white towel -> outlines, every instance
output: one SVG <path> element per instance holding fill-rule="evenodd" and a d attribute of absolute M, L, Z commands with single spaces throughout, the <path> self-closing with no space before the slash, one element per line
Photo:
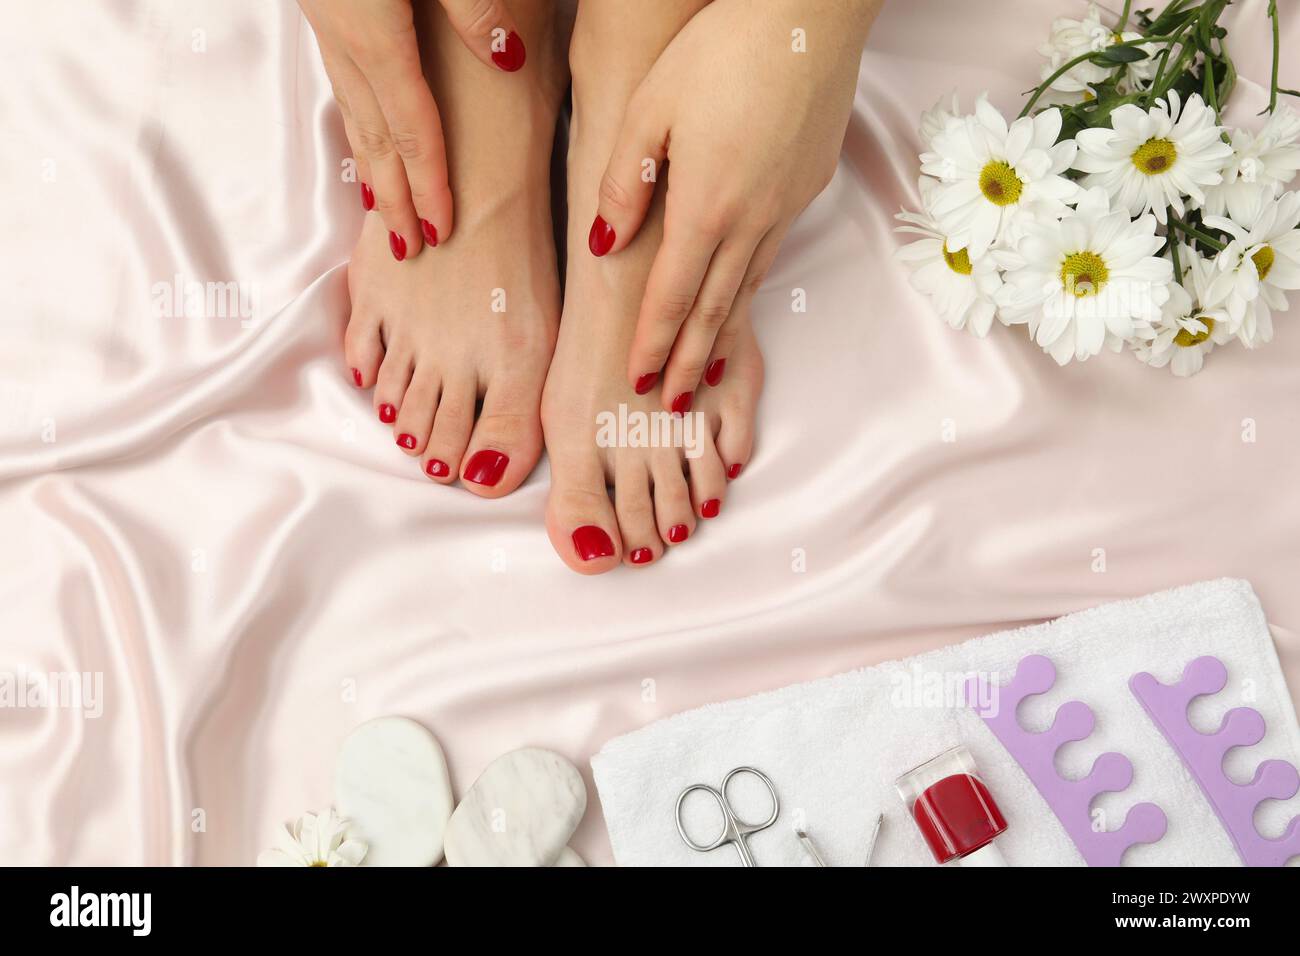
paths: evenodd
<path fill-rule="evenodd" d="M 1065 745 L 1056 758 L 1066 777 L 1083 777 L 1099 754 L 1116 749 L 1134 762 L 1134 781 L 1127 790 L 1095 799 L 1115 829 L 1133 804 L 1150 800 L 1164 808 L 1170 824 L 1163 840 L 1129 849 L 1124 865 L 1240 865 L 1229 838 L 1194 781 L 1128 689 L 1131 675 L 1146 670 L 1165 683 L 1176 682 L 1188 661 L 1210 653 L 1224 661 L 1230 678 L 1222 693 L 1198 699 L 1189 710 L 1193 725 L 1206 733 L 1217 729 L 1224 713 L 1235 706 L 1252 706 L 1266 718 L 1267 734 L 1257 746 L 1232 750 L 1224 763 L 1230 778 L 1247 783 L 1261 760 L 1280 757 L 1300 767 L 1300 730 L 1260 605 L 1248 583 L 1226 578 L 1098 607 L 1042 625 L 1003 632 L 918 656 L 681 713 L 607 742 L 591 762 L 615 857 L 620 865 L 739 865 L 732 847 L 697 854 L 682 844 L 672 817 L 677 796 L 686 785 L 701 781 L 717 786 L 728 769 L 748 763 L 769 775 L 781 799 L 781 816 L 772 827 L 749 838 L 756 865 L 811 865 L 792 831 L 804 827 L 829 866 L 861 866 L 871 823 L 881 811 L 885 817 L 872 865 L 933 865 L 933 861 L 894 788 L 896 776 L 952 745 L 966 744 L 1009 823 L 998 845 L 1010 865 L 1083 865 L 1083 859 L 1026 775 L 961 698 L 931 707 L 915 691 L 941 696 L 935 675 L 945 675 L 952 694 L 960 695 L 960 674 L 995 673 L 1005 683 L 1023 656 L 1044 653 L 1058 669 L 1055 688 L 1021 706 L 1021 723 L 1031 730 L 1045 730 L 1059 705 L 1076 697 L 1094 709 L 1098 725 L 1089 739 Z M 1300 797 L 1266 803 L 1255 816 L 1261 834 L 1277 838 L 1300 808 Z M 688 829 L 697 840 L 717 832 L 719 817 L 706 796 L 695 794 L 686 804 Z M 732 786 L 736 810 L 763 819 L 762 789 Z"/>

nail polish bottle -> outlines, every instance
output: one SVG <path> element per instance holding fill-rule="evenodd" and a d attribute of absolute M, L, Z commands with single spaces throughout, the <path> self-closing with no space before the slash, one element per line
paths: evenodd
<path fill-rule="evenodd" d="M 936 861 L 945 864 L 955 861 L 962 866 L 1006 866 L 993 840 L 1007 829 L 1007 824 L 991 793 L 978 776 L 974 761 L 965 747 L 959 745 L 943 752 L 899 777 L 895 785 Z"/>

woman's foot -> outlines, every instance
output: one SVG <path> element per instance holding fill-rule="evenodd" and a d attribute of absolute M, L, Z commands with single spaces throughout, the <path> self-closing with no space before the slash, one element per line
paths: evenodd
<path fill-rule="evenodd" d="M 355 386 L 374 389 L 373 404 L 379 420 L 391 424 L 395 443 L 432 480 L 446 485 L 462 478 L 465 487 L 484 497 L 499 497 L 515 489 L 533 469 L 543 449 L 539 413 L 542 388 L 555 342 L 560 300 L 550 208 L 549 172 L 556 117 L 566 80 L 561 43 L 535 43 L 523 69 L 512 75 L 490 70 L 472 56 L 452 31 L 438 2 L 426 0 L 416 6 L 425 71 L 441 110 L 457 216 L 453 237 L 439 245 L 428 244 L 416 257 L 398 262 L 380 217 L 368 214 L 348 270 L 352 309 L 345 337 L 345 357 Z M 531 4 L 520 22 L 534 38 L 555 36 L 547 4 Z"/>

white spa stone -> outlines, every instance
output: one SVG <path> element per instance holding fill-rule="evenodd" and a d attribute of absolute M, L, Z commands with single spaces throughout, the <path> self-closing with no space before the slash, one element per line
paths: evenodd
<path fill-rule="evenodd" d="M 554 867 L 586 867 L 587 865 L 577 852 L 570 847 L 566 846 L 552 865 Z"/>
<path fill-rule="evenodd" d="M 339 753 L 335 776 L 335 804 L 340 814 L 350 820 L 349 832 L 368 844 L 364 866 L 433 866 L 442 859 L 444 833 L 454 805 L 445 758 L 436 738 L 420 724 L 402 717 L 381 717 L 360 725 L 346 738 Z"/>
<path fill-rule="evenodd" d="M 446 827 L 445 846 L 447 862 L 453 866 L 548 866 L 556 863 L 585 811 L 587 797 L 584 782 L 575 767 L 563 757 L 545 749 L 527 748 L 505 754 L 488 765 L 466 794 Z"/>

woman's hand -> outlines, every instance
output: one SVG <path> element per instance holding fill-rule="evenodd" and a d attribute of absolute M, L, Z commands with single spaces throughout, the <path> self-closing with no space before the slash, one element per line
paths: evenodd
<path fill-rule="evenodd" d="M 417 254 L 425 241 L 434 245 L 450 236 L 453 224 L 453 204 L 448 182 L 444 140 L 438 110 L 422 71 L 410 0 L 298 0 L 315 33 L 332 87 L 343 116 L 347 137 L 356 159 L 366 208 L 377 208 L 390 232 L 390 247 L 398 260 Z M 512 73 L 522 67 L 526 52 L 503 0 L 441 0 L 451 23 L 468 48 L 488 66 Z"/>
<path fill-rule="evenodd" d="M 667 159 L 670 166 L 663 241 L 650 273 L 629 360 L 628 382 L 646 392 L 662 370 L 664 407 L 684 411 L 701 378 L 716 385 L 749 306 L 792 220 L 828 184 L 834 172 L 852 106 L 862 48 L 879 0 L 715 0 L 687 24 L 657 61 L 629 102 L 620 136 L 600 188 L 598 212 L 588 243 L 597 257 L 623 249 L 640 228 L 655 189 L 655 173 Z"/>

